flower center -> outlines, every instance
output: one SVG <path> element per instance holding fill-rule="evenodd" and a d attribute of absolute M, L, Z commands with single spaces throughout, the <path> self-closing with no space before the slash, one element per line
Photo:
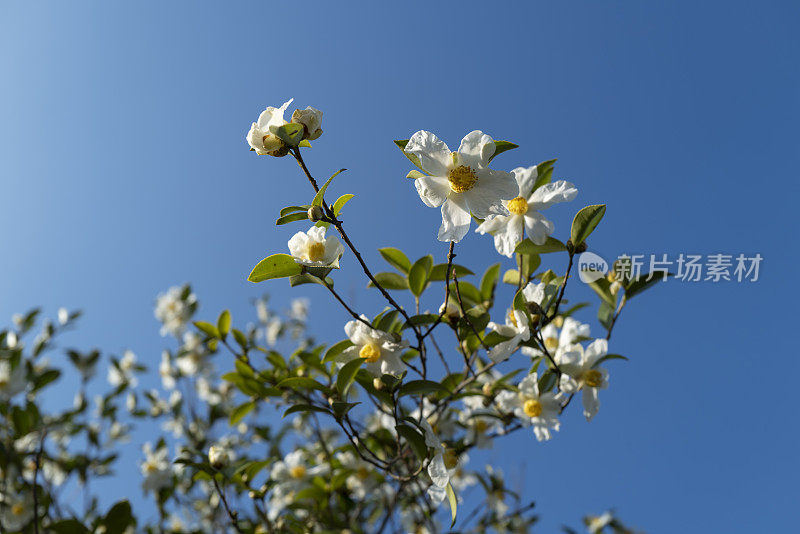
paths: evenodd
<path fill-rule="evenodd" d="M 25 508 L 23 504 L 19 503 L 16 503 L 12 505 L 11 510 L 12 514 L 16 516 L 21 516 L 25 513 Z"/>
<path fill-rule="evenodd" d="M 325 254 L 325 247 L 324 243 L 319 242 L 315 242 L 308 247 L 307 254 L 309 261 L 321 261 Z"/>
<path fill-rule="evenodd" d="M 481 434 L 483 434 L 487 430 L 489 425 L 486 421 L 482 419 L 478 419 L 475 424 L 474 428 L 475 428 L 476 433 Z"/>
<path fill-rule="evenodd" d="M 545 347 L 549 350 L 554 350 L 558 348 L 559 346 L 559 342 L 558 338 L 554 337 L 547 337 L 544 341 Z"/>
<path fill-rule="evenodd" d="M 508 201 L 507 207 L 510 212 L 515 215 L 523 215 L 527 213 L 528 209 L 528 204 L 527 200 L 523 197 L 520 196 Z"/>
<path fill-rule="evenodd" d="M 465 192 L 473 188 L 477 181 L 477 177 L 474 171 L 469 166 L 460 165 L 448 171 L 448 180 L 452 191 L 459 193 Z"/>
<path fill-rule="evenodd" d="M 523 410 L 526 415 L 530 417 L 537 417 L 541 415 L 542 411 L 542 406 L 539 400 L 533 399 L 529 399 L 524 402 Z"/>
<path fill-rule="evenodd" d="M 306 469 L 303 465 L 298 465 L 290 468 L 290 476 L 295 479 L 299 479 L 304 477 L 306 473 Z"/>
<path fill-rule="evenodd" d="M 145 466 L 145 471 L 149 474 L 151 474 L 157 471 L 158 471 L 158 466 L 153 462 L 147 462 Z"/>
<path fill-rule="evenodd" d="M 367 362 L 372 363 L 378 361 L 381 355 L 381 349 L 374 343 L 368 343 L 361 348 L 359 352 L 359 356 Z"/>
<path fill-rule="evenodd" d="M 275 135 L 271 134 L 267 134 L 262 137 L 262 144 L 265 151 L 269 152 L 273 152 L 279 150 L 284 144 L 282 140 Z"/>
<path fill-rule="evenodd" d="M 458 464 L 458 456 L 453 449 L 447 448 L 444 453 L 443 456 L 444 463 L 447 469 L 454 469 Z"/>
<path fill-rule="evenodd" d="M 591 369 L 584 372 L 582 378 L 585 385 L 589 387 L 598 387 L 602 384 L 603 380 L 602 374 L 599 370 L 595 369 Z"/>

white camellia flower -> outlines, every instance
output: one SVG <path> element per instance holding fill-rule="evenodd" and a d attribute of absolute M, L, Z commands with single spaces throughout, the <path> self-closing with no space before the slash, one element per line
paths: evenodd
<path fill-rule="evenodd" d="M 305 110 L 296 109 L 293 113 L 291 122 L 304 125 L 305 130 L 303 139 L 314 140 L 318 138 L 322 135 L 321 123 L 323 112 L 312 107 L 308 106 Z"/>
<path fill-rule="evenodd" d="M 458 419 L 461 424 L 467 428 L 468 441 L 477 447 L 486 449 L 491 448 L 493 441 L 489 434 L 492 432 L 502 433 L 502 423 L 498 420 L 496 410 L 487 407 L 484 403 L 486 397 L 479 395 L 475 395 L 466 397 L 462 399 L 465 407 L 459 414 Z M 488 387 L 489 391 L 491 391 L 491 386 Z M 482 377 L 486 375 L 479 375 Z"/>
<path fill-rule="evenodd" d="M 379 484 L 379 479 L 375 476 L 374 471 L 367 463 L 350 450 L 337 452 L 335 455 L 336 459 L 342 464 L 342 468 L 351 471 L 345 482 L 346 487 L 356 499 L 362 500 L 376 489 Z"/>
<path fill-rule="evenodd" d="M 554 224 L 538 212 L 554 204 L 572 200 L 577 194 L 577 189 L 569 182 L 562 180 L 543 185 L 532 192 L 537 176 L 537 166 L 526 168 L 518 167 L 512 171 L 518 186 L 518 196 L 504 203 L 509 215 L 497 215 L 487 218 L 475 231 L 482 234 L 489 233 L 494 236 L 495 247 L 498 252 L 508 257 L 512 256 L 516 247 L 523 239 L 523 229 L 535 244 L 542 245 L 554 230 Z"/>
<path fill-rule="evenodd" d="M 415 186 L 422 201 L 429 207 L 441 207 L 442 223 L 437 236 L 440 241 L 460 241 L 467 233 L 471 221 L 470 213 L 480 218 L 496 215 L 509 215 L 501 201 L 513 198 L 517 193 L 517 186 L 511 173 L 489 169 L 488 164 L 496 149 L 493 138 L 477 130 L 465 135 L 457 152 L 451 152 L 447 145 L 429 131 L 418 131 L 411 138 L 404 149 L 406 153 L 415 155 L 419 159 L 421 168 L 428 174 L 415 179 Z"/>
<path fill-rule="evenodd" d="M 32 495 L 28 492 L 22 493 L 16 493 L 12 491 L 6 491 L 2 497 L 2 512 L 0 512 L 0 519 L 4 532 L 22 532 L 25 526 L 33 520 L 34 516 L 34 507 Z"/>
<path fill-rule="evenodd" d="M 557 359 L 560 352 L 590 335 L 590 325 L 582 323 L 571 317 L 562 318 L 558 316 L 556 319 L 542 328 L 541 333 L 544 345 L 548 352 Z M 544 353 L 538 349 L 530 347 L 522 347 L 522 353 L 532 357 L 537 357 L 544 356 Z"/>
<path fill-rule="evenodd" d="M 407 342 L 396 342 L 391 334 L 369 327 L 360 321 L 352 320 L 345 325 L 345 333 L 354 345 L 344 350 L 340 357 L 340 361 L 350 361 L 356 358 L 361 358 L 365 361 L 363 368 L 374 377 L 379 377 L 383 374 L 398 376 L 407 368 L 401 358 L 402 352 L 408 346 Z M 361 315 L 362 320 L 369 322 L 365 315 Z"/>
<path fill-rule="evenodd" d="M 134 387 L 137 385 L 137 380 L 133 374 L 136 368 L 137 360 L 136 356 L 131 350 L 126 350 L 123 356 L 116 365 L 111 365 L 108 370 L 107 380 L 111 385 L 116 387 L 126 383 Z"/>
<path fill-rule="evenodd" d="M 143 452 L 145 455 L 145 461 L 141 464 L 140 469 L 144 478 L 143 487 L 145 493 L 152 491 L 156 493 L 162 488 L 166 487 L 171 483 L 173 474 L 173 468 L 171 463 L 168 459 L 168 450 L 164 447 L 160 447 L 154 451 L 150 442 L 146 442 L 143 447 Z"/>
<path fill-rule="evenodd" d="M 442 441 L 438 438 L 429 422 L 424 418 L 420 420 L 420 424 L 424 430 L 425 442 L 428 447 L 434 449 L 434 455 L 428 464 L 427 471 L 433 484 L 427 490 L 428 495 L 434 503 L 441 503 L 446 496 L 446 490 L 447 486 L 450 482 L 450 478 L 458 465 L 458 457 L 452 449 L 446 448 Z"/>
<path fill-rule="evenodd" d="M 25 367 L 21 361 L 13 370 L 10 360 L 0 360 L 0 400 L 7 400 L 25 390 L 27 386 L 25 379 Z"/>
<path fill-rule="evenodd" d="M 267 107 L 260 115 L 257 122 L 253 123 L 246 137 L 246 139 L 251 148 L 259 155 L 277 155 L 285 146 L 284 142 L 275 135 L 275 130 L 288 123 L 284 118 L 284 113 L 293 100 L 291 99 L 278 108 L 272 107 Z"/>
<path fill-rule="evenodd" d="M 298 264 L 314 267 L 325 267 L 330 266 L 340 258 L 344 252 L 344 247 L 335 235 L 326 236 L 326 228 L 313 226 L 307 233 L 302 231 L 298 232 L 289 240 L 288 245 L 291 254 Z"/>
<path fill-rule="evenodd" d="M 230 448 L 223 444 L 209 446 L 208 455 L 209 462 L 215 469 L 221 469 L 229 464 L 234 458 L 233 452 Z"/>
<path fill-rule="evenodd" d="M 519 346 L 522 341 L 527 341 L 530 337 L 529 321 L 527 316 L 522 310 L 508 310 L 505 325 L 500 325 L 491 321 L 487 326 L 490 329 L 505 337 L 511 338 L 498 344 L 489 351 L 489 357 L 495 362 L 500 362 L 508 358 Z"/>
<path fill-rule="evenodd" d="M 315 476 L 321 476 L 328 473 L 328 466 L 324 464 L 310 466 L 305 453 L 301 450 L 296 450 L 286 455 L 284 459 L 275 463 L 270 472 L 270 478 L 276 483 L 269 504 L 268 513 L 270 520 L 274 520 L 284 508 L 293 502 L 296 493 L 309 485 Z"/>
<path fill-rule="evenodd" d="M 160 332 L 162 336 L 169 334 L 177 336 L 182 334 L 188 321 L 191 317 L 193 305 L 196 305 L 196 297 L 194 293 L 188 292 L 186 287 L 172 286 L 167 292 L 158 294 L 154 314 L 155 316 L 163 325 Z M 188 295 L 184 295 L 185 291 Z"/>
<path fill-rule="evenodd" d="M 498 404 L 503 411 L 511 412 L 520 419 L 525 426 L 532 425 L 537 440 L 542 441 L 551 439 L 551 429 L 558 432 L 560 425 L 558 417 L 561 411 L 560 395 L 551 392 L 540 394 L 538 386 L 538 375 L 534 372 L 523 379 L 518 386 L 518 392 L 502 391 L 497 397 Z"/>
<path fill-rule="evenodd" d="M 606 369 L 596 367 L 598 360 L 607 354 L 608 346 L 606 339 L 596 339 L 585 350 L 581 344 L 575 344 L 557 353 L 556 362 L 562 371 L 560 383 L 560 389 L 565 393 L 570 394 L 581 390 L 585 418 L 590 421 L 599 410 L 598 390 L 608 388 L 608 373 Z"/>

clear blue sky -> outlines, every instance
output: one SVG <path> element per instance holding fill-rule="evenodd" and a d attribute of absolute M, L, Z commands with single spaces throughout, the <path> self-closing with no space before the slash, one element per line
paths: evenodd
<path fill-rule="evenodd" d="M 611 365 L 611 388 L 603 393 L 601 413 L 589 425 L 573 410 L 552 442 L 539 445 L 528 432 L 501 442 L 491 457 L 538 502 L 545 531 L 614 506 L 628 522 L 652 532 L 789 532 L 798 525 L 797 343 L 797 235 L 800 8 L 793 2 L 534 2 L 503 5 L 481 2 L 217 3 L 177 2 L 0 3 L 0 179 L 3 187 L 0 214 L 0 318 L 35 305 L 86 309 L 81 330 L 71 335 L 69 345 L 119 352 L 128 347 L 156 367 L 163 343 L 151 311 L 155 295 L 173 284 L 193 282 L 207 318 L 230 306 L 235 319 L 251 318 L 250 299 L 267 289 L 277 301 L 304 294 L 313 298 L 314 331 L 321 339 L 339 340 L 346 317 L 316 286 L 291 291 L 283 281 L 255 287 L 244 280 L 251 267 L 267 253 L 283 252 L 294 228 L 272 226 L 280 206 L 309 201 L 309 190 L 292 161 L 257 157 L 248 152 L 243 135 L 261 110 L 289 99 L 324 110 L 324 134 L 306 158 L 319 177 L 347 166 L 331 190 L 356 193 L 345 222 L 372 265 L 381 265 L 375 248 L 394 244 L 415 257 L 432 250 L 442 259 L 446 248 L 435 240 L 439 212 L 423 207 L 405 174 L 410 166 L 390 141 L 429 128 L 453 146 L 474 128 L 523 146 L 494 161 L 508 169 L 558 156 L 556 177 L 573 180 L 581 192 L 569 207 L 551 210 L 562 239 L 572 213 L 584 204 L 608 203 L 608 212 L 590 246 L 608 258 L 619 253 L 759 253 L 765 258 L 758 283 L 668 283 L 632 301 L 615 332 L 611 349 L 632 359 Z M 377 313 L 381 302 L 367 290 L 349 254 L 336 283 L 361 309 Z M 486 267 L 490 240 L 471 233 L 459 248 L 460 262 Z"/>

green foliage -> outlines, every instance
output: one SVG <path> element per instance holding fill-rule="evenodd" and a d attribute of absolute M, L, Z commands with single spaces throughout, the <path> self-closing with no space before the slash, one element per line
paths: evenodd
<path fill-rule="evenodd" d="M 301 266 L 296 263 L 292 256 L 285 254 L 274 254 L 262 260 L 254 267 L 248 277 L 248 281 L 256 283 L 270 279 L 288 277 L 298 275 L 302 272 Z"/>
<path fill-rule="evenodd" d="M 594 230 L 601 220 L 606 210 L 606 205 L 591 205 L 580 210 L 575 216 L 572 223 L 571 232 L 571 240 L 574 246 L 578 246 L 584 242 Z"/>

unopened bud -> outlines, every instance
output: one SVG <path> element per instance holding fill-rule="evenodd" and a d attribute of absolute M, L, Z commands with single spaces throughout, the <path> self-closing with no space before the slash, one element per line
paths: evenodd
<path fill-rule="evenodd" d="M 215 445 L 209 448 L 208 456 L 209 462 L 214 469 L 220 469 L 226 466 L 230 460 L 230 455 L 228 451 L 224 447 Z"/>
<path fill-rule="evenodd" d="M 319 221 L 324 219 L 324 213 L 323 209 L 319 206 L 315 205 L 308 209 L 308 219 L 315 222 Z"/>
<path fill-rule="evenodd" d="M 293 113 L 291 122 L 304 125 L 304 139 L 313 140 L 319 138 L 322 134 L 321 123 L 323 112 L 310 106 L 303 110 L 296 109 Z"/>
<path fill-rule="evenodd" d="M 575 247 L 575 253 L 580 254 L 586 251 L 587 250 L 587 246 L 586 242 L 581 243 Z"/>
<path fill-rule="evenodd" d="M 376 390 L 381 391 L 385 389 L 385 385 L 383 381 L 379 378 L 374 378 L 373 381 L 373 386 Z"/>
<path fill-rule="evenodd" d="M 491 396 L 492 392 L 492 384 L 488 382 L 483 385 L 482 389 L 482 393 L 486 396 Z"/>
<path fill-rule="evenodd" d="M 553 320 L 553 324 L 558 328 L 562 328 L 564 323 L 564 320 L 563 316 L 558 316 Z"/>
<path fill-rule="evenodd" d="M 575 252 L 575 248 L 573 243 L 571 239 L 566 241 L 565 245 L 569 253 L 572 254 Z"/>

